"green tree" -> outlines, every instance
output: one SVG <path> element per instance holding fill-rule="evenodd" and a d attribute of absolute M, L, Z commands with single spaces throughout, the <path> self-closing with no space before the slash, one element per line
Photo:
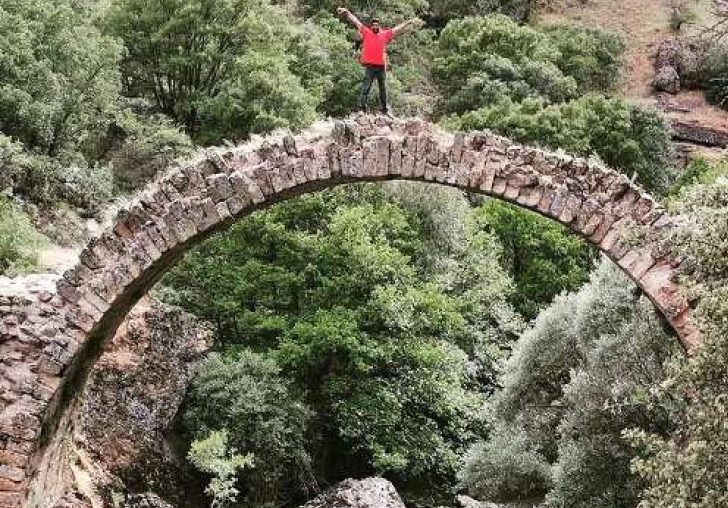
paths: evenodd
<path fill-rule="evenodd" d="M 596 257 L 596 252 L 575 235 L 553 221 L 540 217 L 509 204 L 494 200 L 488 200 L 477 210 L 479 221 L 483 227 L 497 235 L 504 250 L 502 259 L 507 271 L 513 275 L 517 288 L 513 295 L 513 302 L 520 313 L 528 319 L 532 319 L 562 291 L 576 291 L 587 279 Z"/>
<path fill-rule="evenodd" d="M 103 36 L 93 24 L 96 7 L 93 2 L 66 0 L 1 0 L 0 5 L 0 131 L 23 143 L 28 149 L 53 157 L 62 157 L 73 162 L 75 152 L 84 147 L 84 142 L 95 129 L 103 129 L 116 106 L 120 86 L 118 64 L 122 47 L 112 38 Z"/>
<path fill-rule="evenodd" d="M 194 441 L 191 446 L 188 457 L 191 463 L 199 470 L 213 477 L 204 491 L 212 498 L 211 508 L 220 508 L 234 505 L 239 492 L 235 487 L 238 471 L 247 468 L 253 467 L 254 459 L 252 455 L 240 455 L 228 449 L 228 435 L 226 431 L 217 431 L 211 433 L 207 438 Z"/>
<path fill-rule="evenodd" d="M 183 124 L 191 135 L 202 142 L 218 142 L 224 137 L 235 139 L 256 132 L 284 127 L 296 128 L 308 124 L 314 118 L 317 99 L 303 88 L 301 80 L 292 70 L 297 64 L 292 48 L 295 30 L 284 11 L 263 0 L 169 0 L 162 2 L 150 2 L 146 0 L 121 0 L 110 5 L 105 22 L 106 31 L 122 39 L 128 51 L 122 66 L 128 93 L 141 95 L 154 101 L 161 111 Z"/>
<path fill-rule="evenodd" d="M 278 205 L 244 220 L 228 234 L 194 252 L 165 281 L 175 292 L 171 295 L 193 311 L 216 322 L 227 348 L 257 348 L 276 358 L 285 376 L 307 393 L 306 400 L 316 412 L 312 455 L 320 476 L 328 482 L 362 474 L 387 474 L 405 491 L 425 499 L 453 484 L 458 455 L 484 430 L 479 411 L 485 394 L 494 388 L 498 361 L 505 355 L 522 323 L 508 301 L 514 286 L 500 264 L 500 248 L 494 236 L 479 229 L 465 195 L 452 189 L 399 183 L 383 186 L 363 185 L 341 188 Z M 199 409 L 208 413 L 209 402 Z"/>
<path fill-rule="evenodd" d="M 725 374 L 728 363 L 728 284 L 728 253 L 725 239 L 728 232 L 728 184 L 723 176 L 712 184 L 700 184 L 683 192 L 676 208 L 677 226 L 663 234 L 663 249 L 685 259 L 686 269 L 683 274 L 688 296 L 698 302 L 695 315 L 701 325 L 702 347 L 686 361 L 677 362 L 671 370 L 669 379 L 653 393 L 652 403 L 668 412 L 676 426 L 669 438 L 645 431 L 634 431 L 629 435 L 640 453 L 632 467 L 648 484 L 639 508 L 665 508 L 669 506 L 687 506 L 698 508 L 728 505 L 726 482 L 728 475 L 728 451 L 724 445 L 728 440 L 728 430 L 725 424 L 728 414 L 728 379 Z"/>
<path fill-rule="evenodd" d="M 215 498 L 228 499 L 235 489 L 240 491 L 246 501 L 258 505 L 268 502 L 276 503 L 286 499 L 293 493 L 311 487 L 311 466 L 307 446 L 307 433 L 311 412 L 293 387 L 280 376 L 280 370 L 275 361 L 250 351 L 240 350 L 224 356 L 214 355 L 205 361 L 189 389 L 187 410 L 184 415 L 185 426 L 198 440 L 198 453 L 192 455 L 193 463 L 200 469 L 214 475 L 219 481 L 209 486 Z M 234 477 L 235 469 L 242 465 L 251 465 L 249 456 L 253 458 L 255 467 L 247 471 L 237 484 Z M 229 442 L 231 448 L 247 454 L 231 461 L 224 445 Z M 225 430 L 225 441 L 216 433 L 220 428 Z M 212 460 L 201 460 L 213 453 Z"/>
<path fill-rule="evenodd" d="M 677 339 L 669 336 L 653 306 L 617 268 L 606 260 L 578 292 L 559 296 L 553 305 L 539 315 L 533 327 L 521 337 L 507 363 L 502 380 L 503 389 L 497 393 L 489 408 L 496 429 L 488 439 L 496 443 L 518 443 L 519 456 L 510 457 L 508 464 L 523 475 L 514 483 L 493 472 L 492 465 L 499 456 L 499 447 L 488 442 L 471 451 L 460 479 L 472 492 L 485 494 L 501 500 L 524 491 L 536 493 L 550 485 L 545 506 L 564 507 L 634 507 L 638 502 L 645 483 L 629 469 L 634 453 L 622 436 L 623 430 L 637 427 L 663 436 L 671 427 L 667 412 L 648 403 L 647 392 L 666 378 L 665 364 L 679 349 Z M 550 475 L 544 474 L 540 459 L 551 464 Z"/>

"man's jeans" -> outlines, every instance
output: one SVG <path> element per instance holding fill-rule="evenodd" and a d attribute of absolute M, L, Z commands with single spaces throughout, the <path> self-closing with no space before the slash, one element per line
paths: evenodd
<path fill-rule="evenodd" d="M 376 79 L 378 83 L 380 107 L 383 113 L 388 113 L 386 78 L 386 69 L 384 66 L 370 65 L 365 65 L 365 77 L 361 88 L 359 100 L 359 106 L 361 110 L 366 111 L 370 91 L 374 80 Z"/>

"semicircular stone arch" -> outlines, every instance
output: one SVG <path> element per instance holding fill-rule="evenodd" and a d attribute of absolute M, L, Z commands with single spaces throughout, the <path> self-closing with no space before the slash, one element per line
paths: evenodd
<path fill-rule="evenodd" d="M 662 257 L 652 243 L 658 229 L 670 226 L 669 217 L 653 198 L 621 174 L 598 163 L 519 145 L 487 132 L 452 134 L 419 120 L 397 120 L 381 117 L 359 116 L 344 121 L 323 123 L 295 137 L 287 136 L 202 151 L 194 158 L 170 170 L 119 213 L 113 226 L 86 246 L 78 263 L 51 287 L 43 286 L 0 294 L 0 508 L 38 505 L 27 498 L 34 489 L 33 478 L 43 460 L 43 447 L 89 364 L 93 362 L 105 340 L 112 335 L 133 305 L 191 248 L 234 223 L 238 218 L 275 203 L 317 190 L 357 181 L 408 180 L 438 183 L 498 198 L 544 215 L 570 228 L 604 253 L 632 277 L 673 328 L 688 352 L 697 347 L 701 341 L 675 277 L 680 263 Z M 641 225 L 648 233 L 636 236 L 630 232 Z"/>

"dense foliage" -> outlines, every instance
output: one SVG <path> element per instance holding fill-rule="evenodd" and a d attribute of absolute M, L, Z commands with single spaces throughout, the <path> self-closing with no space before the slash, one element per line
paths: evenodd
<path fill-rule="evenodd" d="M 243 220 L 229 234 L 191 254 L 165 282 L 177 291 L 171 295 L 195 312 L 217 323 L 226 356 L 235 358 L 240 347 L 259 349 L 274 361 L 305 395 L 315 417 L 310 429 L 314 436 L 308 451 L 314 458 L 319 479 L 334 481 L 345 474 L 381 473 L 425 495 L 436 493 L 453 480 L 460 453 L 485 430 L 478 412 L 484 397 L 495 385 L 495 365 L 520 329 L 520 319 L 507 302 L 514 286 L 500 264 L 500 247 L 495 237 L 479 228 L 466 199 L 456 191 L 397 185 L 386 188 L 361 186 L 313 195 Z M 210 414 L 210 385 L 215 383 L 203 373 L 192 393 L 202 415 Z M 258 455 L 251 446 L 241 446 L 229 422 L 224 425 L 238 449 Z M 236 386 L 221 394 L 221 401 L 250 394 Z M 259 458 L 259 470 L 284 461 Z M 267 478 L 266 486 L 280 488 L 275 478 Z"/>
<path fill-rule="evenodd" d="M 223 357 L 213 356 L 204 363 L 189 390 L 189 404 L 183 422 L 197 439 L 198 447 L 209 448 L 211 439 L 219 441 L 223 438 L 215 433 L 223 433 L 225 443 L 218 443 L 223 448 L 231 447 L 242 458 L 234 462 L 239 466 L 246 466 L 246 470 L 236 475 L 241 481 L 232 481 L 235 469 L 225 468 L 225 474 L 199 466 L 199 459 L 195 465 L 204 472 L 212 474 L 228 487 L 222 490 L 238 489 L 247 502 L 259 504 L 278 500 L 289 486 L 306 485 L 309 481 L 311 466 L 306 447 L 306 431 L 312 415 L 290 384 L 280 377 L 280 370 L 275 361 L 250 351 L 242 350 Z M 217 489 L 216 484 L 211 482 L 210 489 Z"/>
<path fill-rule="evenodd" d="M 0 131 L 25 144 L 28 148 L 50 156 L 57 156 L 80 149 L 92 130 L 102 128 L 117 101 L 120 83 L 117 63 L 122 47 L 112 39 L 102 36 L 93 24 L 93 3 L 68 0 L 54 1 L 16 0 L 3 0 L 0 4 L 0 84 Z"/>
<path fill-rule="evenodd" d="M 482 225 L 497 236 L 504 249 L 503 262 L 508 272 L 512 274 L 517 288 L 512 297 L 516 309 L 527 319 L 535 318 L 539 311 L 548 305 L 560 292 L 577 289 L 586 281 L 596 256 L 596 251 L 587 247 L 581 239 L 567 231 L 564 227 L 552 221 L 511 205 L 495 200 L 487 200 L 476 213 Z"/>
<path fill-rule="evenodd" d="M 653 393 L 652 403 L 668 412 L 676 428 L 668 440 L 658 435 L 635 431 L 630 436 L 640 451 L 640 458 L 633 462 L 633 470 L 649 483 L 639 508 L 665 508 L 675 506 L 687 506 L 698 508 L 728 505 L 728 451 L 724 445 L 728 440 L 728 429 L 725 424 L 728 416 L 728 379 L 725 374 L 728 364 L 728 247 L 726 243 L 728 222 L 728 182 L 722 177 L 712 184 L 701 184 L 685 192 L 675 211 L 681 216 L 677 227 L 665 234 L 664 245 L 666 250 L 685 259 L 687 267 L 684 276 L 689 288 L 689 296 L 698 300 L 696 313 L 702 324 L 701 331 L 705 343 L 699 351 L 687 361 L 676 363 L 671 370 L 669 379 Z"/>
<path fill-rule="evenodd" d="M 34 228 L 26 216 L 19 211 L 5 198 L 0 195 L 0 276 L 12 276 L 29 271 L 36 267 L 39 248 L 44 244 L 44 238 Z"/>
<path fill-rule="evenodd" d="M 665 378 L 664 364 L 679 348 L 677 341 L 667 335 L 652 305 L 636 291 L 635 286 L 614 266 L 605 261 L 580 291 L 559 297 L 552 307 L 540 314 L 533 327 L 521 337 L 504 373 L 503 388 L 490 405 L 496 429 L 487 442 L 474 448 L 466 458 L 461 475 L 462 486 L 486 500 L 508 501 L 547 492 L 546 505 L 557 507 L 634 507 L 638 501 L 643 485 L 630 471 L 631 449 L 622 437 L 622 430 L 640 427 L 662 435 L 669 429 L 665 412 L 648 404 L 646 395 L 650 388 Z"/>
<path fill-rule="evenodd" d="M 618 39 L 603 32 L 571 26 L 554 26 L 547 30 L 540 30 L 517 24 L 505 16 L 471 17 L 449 23 L 440 36 L 438 55 L 434 63 L 433 74 L 444 91 L 446 112 L 462 112 L 501 103 L 505 100 L 519 102 L 525 99 L 541 99 L 547 103 L 561 103 L 575 98 L 588 91 L 605 91 L 611 89 L 619 76 L 620 54 L 625 49 Z"/>

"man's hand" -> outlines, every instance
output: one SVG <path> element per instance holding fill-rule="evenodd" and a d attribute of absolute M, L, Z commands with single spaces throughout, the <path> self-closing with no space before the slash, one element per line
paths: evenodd
<path fill-rule="evenodd" d="M 414 18 L 403 23 L 393 29 L 394 35 L 396 36 L 406 32 L 410 30 L 422 27 L 425 24 L 424 21 L 418 18 Z"/>
<path fill-rule="evenodd" d="M 340 16 L 344 16 L 358 29 L 362 28 L 362 24 L 348 9 L 343 7 L 337 8 L 337 12 Z"/>

